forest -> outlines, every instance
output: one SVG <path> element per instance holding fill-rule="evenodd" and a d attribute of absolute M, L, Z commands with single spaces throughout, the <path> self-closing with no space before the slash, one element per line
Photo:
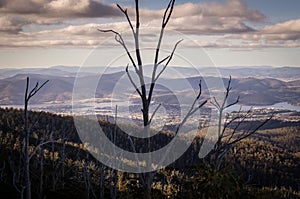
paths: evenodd
<path fill-rule="evenodd" d="M 192 145 L 185 154 L 172 164 L 157 171 L 151 184 L 151 198 L 296 198 L 300 197 L 299 182 L 300 184 L 299 167 L 300 152 L 299 126 L 297 122 L 284 127 L 276 128 L 266 127 L 261 129 L 251 136 L 237 143 L 226 155 L 220 167 L 216 170 L 213 155 L 202 159 L 198 159 L 198 153 L 201 143 L 202 137 L 195 138 Z M 86 149 L 85 144 L 81 142 L 77 134 L 72 117 L 43 112 L 30 112 L 28 117 L 31 131 L 29 151 L 30 155 L 30 178 L 32 190 L 32 198 L 143 198 L 143 187 L 141 174 L 128 173 L 114 170 L 97 161 Z M 9 198 L 23 198 L 25 194 L 24 159 L 24 109 L 0 108 L 0 157 L 1 161 L 0 170 L 0 195 Z M 106 135 L 118 145 L 130 151 L 128 139 L 120 129 L 108 121 L 98 120 Z M 164 130 L 154 137 L 152 141 L 154 148 L 162 145 L 170 141 L 175 134 Z M 143 144 L 139 139 L 133 141 L 142 148 Z"/>

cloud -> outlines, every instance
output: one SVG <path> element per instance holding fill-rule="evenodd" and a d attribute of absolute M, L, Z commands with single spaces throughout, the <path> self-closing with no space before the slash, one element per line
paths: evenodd
<path fill-rule="evenodd" d="M 57 16 L 57 13 L 58 14 L 64 17 L 75 18 L 77 17 L 82 18 L 87 17 L 85 18 L 104 17 L 117 17 L 121 16 L 121 14 L 119 10 L 114 6 L 110 5 L 106 5 L 103 3 L 96 1 L 98 2 L 91 0 L 76 0 L 78 1 L 70 0 L 53 0 L 47 4 L 45 8 L 47 11 L 49 16 Z"/>
<path fill-rule="evenodd" d="M 15 34 L 19 33 L 22 29 L 22 28 L 27 22 L 22 19 L 24 18 L 9 16 L 2 16 L 4 17 L 0 17 L 0 32 L 4 32 L 8 33 Z"/>
<path fill-rule="evenodd" d="M 18 0 L 0 0 L 0 10 L 2 13 L 20 15 L 28 15 L 42 17 L 67 18 L 82 18 L 87 17 L 85 18 L 96 17 L 117 17 L 121 15 L 120 11 L 116 7 L 111 5 L 107 5 L 98 1 L 88 0 L 75 0 L 77 1 L 71 0 L 30 0 L 22 1 L 22 3 Z"/>
<path fill-rule="evenodd" d="M 95 47 L 108 38 L 111 39 L 103 45 L 111 46 L 119 45 L 112 38 L 113 35 L 109 34 L 99 33 L 96 28 L 105 29 L 113 29 L 120 32 L 129 31 L 129 26 L 119 9 L 115 6 L 103 3 L 103 1 L 89 0 L 26 0 L 19 4 L 19 0 L 0 0 L 0 45 L 7 48 L 26 47 L 38 47 L 57 48 L 75 47 L 90 48 Z M 252 27 L 248 24 L 263 23 L 265 19 L 265 15 L 256 10 L 250 9 L 244 1 L 240 0 L 227 0 L 224 2 L 192 3 L 187 3 L 176 5 L 171 19 L 167 27 L 168 30 L 178 31 L 182 33 L 196 38 L 200 46 L 208 48 L 228 48 L 245 49 L 275 47 L 298 47 L 300 36 L 300 19 L 293 20 L 264 27 L 260 29 Z M 160 27 L 164 10 L 151 10 L 143 8 L 140 9 L 142 27 L 147 29 L 142 30 L 144 44 L 149 45 L 155 41 L 155 43 L 158 36 L 146 30 L 155 27 Z M 204 35 L 219 38 L 214 41 L 202 41 L 198 38 Z M 134 14 L 135 10 L 132 6 L 128 6 L 128 12 L 133 24 L 135 19 Z M 96 18 L 111 18 L 109 23 L 97 22 Z M 132 34 L 126 39 L 127 44 L 132 46 Z M 37 27 L 35 31 L 32 27 Z"/>
<path fill-rule="evenodd" d="M 295 20 L 291 20 L 284 22 L 266 26 L 261 29 L 256 31 L 257 32 L 241 34 L 239 35 L 229 36 L 229 39 L 239 40 L 243 40 L 244 42 L 251 43 L 255 43 L 260 44 L 261 47 L 281 47 L 292 48 L 299 47 L 300 45 L 300 19 L 293 19 Z"/>
<path fill-rule="evenodd" d="M 1 13 L 12 14 L 33 14 L 42 13 L 44 10 L 44 4 L 50 2 L 45 0 L 40 1 L 34 0 L 28 0 L 20 2 L 21 1 L 15 0 L 0 0 L 0 9 Z"/>
<path fill-rule="evenodd" d="M 175 17 L 193 16 L 198 15 L 202 15 L 202 17 L 207 17 L 220 18 L 224 17 L 229 18 L 238 18 L 242 21 L 259 22 L 263 21 L 266 18 L 263 14 L 258 11 L 254 10 L 248 8 L 244 1 L 238 0 L 228 0 L 223 3 L 216 2 L 208 3 L 197 3 L 199 4 L 192 3 L 188 3 L 180 5 L 177 6 L 175 12 Z"/>
<path fill-rule="evenodd" d="M 206 3 L 186 3 L 175 6 L 173 15 L 168 26 L 168 28 L 182 32 L 188 34 L 222 34 L 235 33 L 250 32 L 255 29 L 245 24 L 246 22 L 257 23 L 263 22 L 265 18 L 265 15 L 256 10 L 249 9 L 244 1 L 238 0 L 228 0 L 223 3 L 218 2 Z M 149 10 L 142 10 L 141 14 L 143 18 L 148 20 L 148 26 L 160 26 L 164 10 L 153 11 Z"/>
<path fill-rule="evenodd" d="M 276 24 L 271 26 L 267 26 L 261 30 L 261 36 L 264 37 L 268 37 L 268 39 L 270 39 L 275 40 L 273 39 L 280 40 L 296 40 L 300 39 L 300 19 L 297 19 L 288 21 L 285 22 Z"/>
<path fill-rule="evenodd" d="M 39 48 L 77 48 L 94 48 L 100 45 L 102 47 L 110 47 L 119 46 L 115 41 L 112 35 L 102 33 L 97 30 L 99 27 L 103 27 L 103 25 L 95 23 L 89 23 L 91 24 L 75 25 L 70 25 L 66 27 L 57 29 L 39 31 L 37 32 L 22 32 L 18 34 L 11 34 L 4 31 L 0 36 L 0 46 L 3 48 L 10 48 L 23 47 L 27 48 L 29 47 L 34 48 L 38 47 Z M 105 27 L 120 27 L 128 25 L 124 22 L 106 24 Z M 130 41 L 126 43 L 131 44 Z"/>

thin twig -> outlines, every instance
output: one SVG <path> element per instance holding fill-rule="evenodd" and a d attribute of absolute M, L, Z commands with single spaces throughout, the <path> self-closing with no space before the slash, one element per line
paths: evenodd
<path fill-rule="evenodd" d="M 207 100 L 206 100 L 200 104 L 200 105 L 195 108 L 195 105 L 196 103 L 199 99 L 202 92 L 201 82 L 200 80 L 199 87 L 199 91 L 196 98 L 194 100 L 189 110 L 186 115 L 182 121 L 178 126 L 175 132 L 178 133 L 181 127 L 184 125 L 188 118 L 200 108 L 206 104 L 207 102 Z"/>
<path fill-rule="evenodd" d="M 106 30 L 98 29 L 98 31 L 106 33 L 111 32 L 115 34 L 115 39 L 125 50 L 130 60 L 134 67 L 136 72 L 138 72 L 138 69 L 135 62 L 128 49 L 125 42 L 124 42 L 123 38 L 121 34 L 115 31 L 110 29 L 108 30 Z"/>
<path fill-rule="evenodd" d="M 118 3 L 117 6 L 123 13 L 126 17 L 127 20 L 134 35 L 135 35 L 135 32 L 131 21 L 127 12 L 127 9 L 124 10 Z"/>

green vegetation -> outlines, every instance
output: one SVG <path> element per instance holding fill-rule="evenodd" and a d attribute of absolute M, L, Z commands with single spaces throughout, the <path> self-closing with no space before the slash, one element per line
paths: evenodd
<path fill-rule="evenodd" d="M 296 198 L 300 197 L 299 185 L 300 181 L 299 171 L 300 149 L 299 125 L 280 128 L 261 130 L 252 136 L 238 143 L 226 156 L 220 170 L 213 169 L 208 156 L 205 160 L 200 160 L 197 156 L 202 138 L 196 138 L 187 152 L 173 164 L 164 169 L 159 170 L 152 183 L 152 198 Z M 32 150 L 43 138 L 50 134 L 55 142 L 50 142 L 40 147 L 35 151 L 30 164 L 32 191 L 32 198 L 110 198 L 114 195 L 118 198 L 143 198 L 142 187 L 139 176 L 135 174 L 114 171 L 95 160 L 87 151 L 77 136 L 72 117 L 68 116 L 63 116 L 42 112 L 30 112 L 28 121 L 37 121 L 29 124 L 32 128 L 32 135 L 30 141 Z M 20 198 L 20 190 L 24 181 L 22 157 L 24 148 L 24 115 L 22 110 L 12 109 L 0 109 L 0 196 L 4 195 L 10 198 Z M 174 135 L 172 132 L 160 132 L 157 137 L 153 137 L 154 150 L 171 140 Z M 124 133 L 117 129 L 116 144 L 130 151 L 130 146 Z M 100 120 L 100 124 L 109 137 L 113 131 L 114 125 Z M 143 144 L 142 139 L 133 141 L 142 148 Z"/>

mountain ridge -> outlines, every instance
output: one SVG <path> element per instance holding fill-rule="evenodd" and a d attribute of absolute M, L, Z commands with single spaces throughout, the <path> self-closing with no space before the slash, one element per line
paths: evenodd
<path fill-rule="evenodd" d="M 23 103 L 23 99 L 25 88 L 25 80 L 28 75 L 32 86 L 36 82 L 42 82 L 48 80 L 50 80 L 48 84 L 40 91 L 39 96 L 33 99 L 31 103 L 70 103 L 72 99 L 73 86 L 75 81 L 75 77 L 56 76 L 52 75 L 38 74 L 17 74 L 17 75 L 4 79 L 0 79 L 0 105 L 18 105 Z M 284 81 L 273 78 L 264 78 L 249 77 L 245 78 L 232 78 L 232 91 L 230 97 L 233 99 L 240 95 L 240 102 L 244 105 L 272 105 L 281 102 L 287 102 L 294 105 L 300 105 L 300 80 Z M 99 75 L 80 76 L 78 80 L 96 82 L 98 81 L 97 89 L 95 95 L 98 98 L 109 98 L 114 90 L 116 85 L 121 78 L 126 79 L 125 72 L 114 72 L 116 73 L 103 74 L 99 80 Z M 205 95 L 205 89 L 207 89 L 205 82 L 208 81 L 212 82 L 217 81 L 220 77 L 206 77 L 194 76 L 196 77 L 180 78 L 174 79 L 160 78 L 158 86 L 160 93 L 164 88 L 159 85 L 174 85 L 172 92 L 178 93 L 192 88 L 197 91 L 199 80 L 202 80 L 202 87 L 204 91 L 204 97 L 209 98 L 209 95 Z M 121 91 L 117 92 L 135 92 L 132 86 L 128 80 L 124 83 L 119 83 L 122 87 Z M 222 78 L 225 87 L 228 81 L 228 78 Z M 166 91 L 165 90 L 164 95 L 169 95 L 173 94 Z M 148 78 L 145 79 L 149 82 Z"/>

